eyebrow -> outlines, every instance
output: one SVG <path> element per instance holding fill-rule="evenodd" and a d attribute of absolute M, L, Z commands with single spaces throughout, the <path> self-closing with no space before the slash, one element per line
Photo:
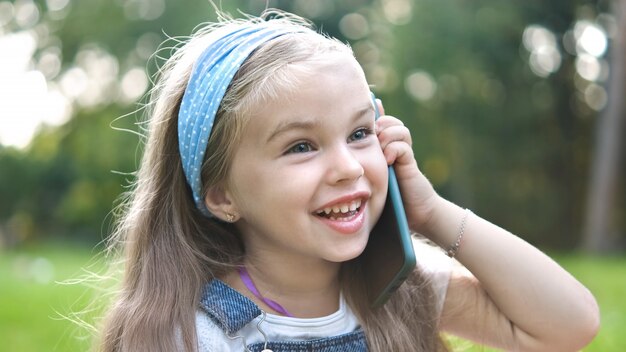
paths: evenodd
<path fill-rule="evenodd" d="M 313 119 L 298 119 L 279 123 L 278 125 L 274 130 L 269 136 L 265 142 L 268 143 L 277 136 L 283 133 L 293 130 L 308 130 L 313 129 L 320 126 L 319 120 Z M 373 107 L 371 104 L 357 111 L 353 116 L 353 121 L 356 121 L 366 115 L 370 112 L 375 112 Z"/>

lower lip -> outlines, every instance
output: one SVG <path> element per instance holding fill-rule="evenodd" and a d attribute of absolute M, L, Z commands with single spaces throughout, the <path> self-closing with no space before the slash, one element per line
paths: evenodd
<path fill-rule="evenodd" d="M 365 204 L 363 203 L 360 208 L 359 212 L 354 215 L 348 220 L 344 219 L 340 220 L 334 220 L 327 218 L 317 216 L 318 219 L 334 230 L 340 233 L 345 234 L 352 234 L 358 231 L 363 227 L 364 221 L 365 216 L 364 215 Z"/>

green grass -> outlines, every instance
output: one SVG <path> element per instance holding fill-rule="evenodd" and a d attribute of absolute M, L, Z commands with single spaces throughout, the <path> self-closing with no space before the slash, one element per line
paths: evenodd
<path fill-rule="evenodd" d="M 49 244 L 29 247 L 18 250 L 0 252 L 0 351 L 86 351 L 89 345 L 89 332 L 72 321 L 73 313 L 85 310 L 90 299 L 90 291 L 86 284 L 59 284 L 84 276 L 82 268 L 94 263 L 93 257 L 95 253 L 85 248 L 60 244 Z M 556 260 L 588 287 L 595 295 L 600 305 L 602 316 L 602 327 L 595 340 L 585 351 L 600 352 L 623 351 L 626 344 L 626 257 L 592 257 L 581 255 L 557 255 Z M 452 339 L 454 351 L 494 351 L 487 348 L 473 345 L 467 341 Z M 100 271 L 96 264 L 95 271 Z"/>
<path fill-rule="evenodd" d="M 89 332 L 72 321 L 78 311 L 84 311 L 90 299 L 88 287 L 83 284 L 67 284 L 66 282 L 84 276 L 82 268 L 88 266 L 94 255 L 86 248 L 56 244 L 30 247 L 15 251 L 5 251 L 0 253 L 0 351 L 86 351 L 89 347 Z"/>

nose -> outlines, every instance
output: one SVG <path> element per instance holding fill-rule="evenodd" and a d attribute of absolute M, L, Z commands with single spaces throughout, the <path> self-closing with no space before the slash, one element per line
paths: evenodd
<path fill-rule="evenodd" d="M 352 150 L 351 151 L 347 145 L 343 145 L 335 148 L 329 155 L 329 179 L 331 183 L 338 183 L 346 181 L 354 181 L 360 178 L 364 173 L 364 169 L 360 161 Z"/>

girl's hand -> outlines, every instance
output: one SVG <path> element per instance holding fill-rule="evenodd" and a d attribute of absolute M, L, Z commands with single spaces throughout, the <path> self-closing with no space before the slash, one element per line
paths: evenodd
<path fill-rule="evenodd" d="M 428 227 L 436 204 L 439 197 L 430 183 L 419 169 L 411 147 L 412 143 L 410 132 L 399 119 L 391 116 L 385 116 L 381 101 L 376 99 L 382 116 L 376 121 L 376 133 L 388 165 L 393 165 L 398 181 L 409 225 L 412 230 L 429 237 Z"/>

